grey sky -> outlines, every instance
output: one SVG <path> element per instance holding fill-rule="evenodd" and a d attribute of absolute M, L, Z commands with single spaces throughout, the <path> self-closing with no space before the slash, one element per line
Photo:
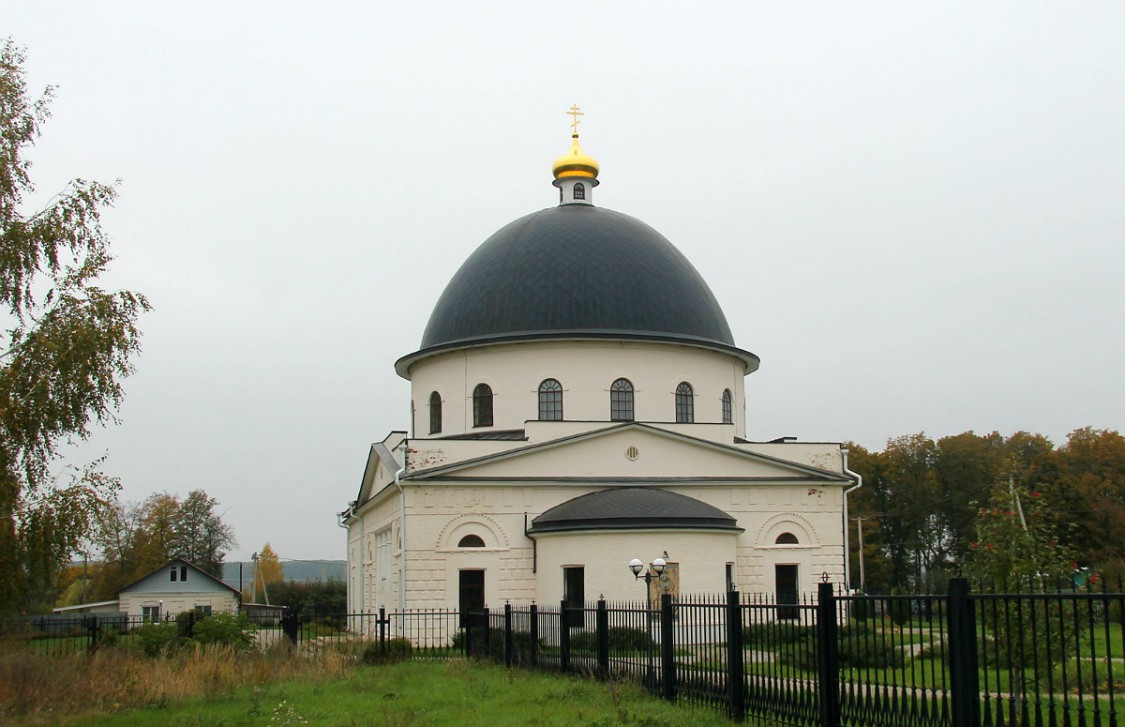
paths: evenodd
<path fill-rule="evenodd" d="M 750 435 L 761 440 L 786 435 L 883 447 L 886 438 L 924 430 L 936 437 L 965 431 L 1038 431 L 1058 442 L 1080 425 L 1122 430 L 1125 188 L 1125 5 L 1119 3 L 669 3 L 123 3 L 50 2 L 2 3 L 3 32 L 27 48 L 31 87 L 58 86 L 53 117 L 32 157 L 42 200 L 71 178 L 122 179 L 120 203 L 106 218 L 117 258 L 106 284 L 144 291 L 156 308 L 140 322 L 146 334 L 118 427 L 98 433 L 75 458 L 109 452 L 105 470 L 123 479 L 125 499 L 202 487 L 221 500 L 246 556 L 268 539 L 284 558 L 344 558 L 344 539 L 332 515 L 355 496 L 369 444 L 409 422 L 409 385 L 393 373 L 393 360 L 416 349 L 433 303 L 462 260 L 493 231 L 518 216 L 556 203 L 549 165 L 569 145 L 566 108 L 575 101 L 584 109 L 583 145 L 603 166 L 596 203 L 638 217 L 662 232 L 694 262 L 723 306 L 738 344 L 763 358 L 748 383 Z"/>

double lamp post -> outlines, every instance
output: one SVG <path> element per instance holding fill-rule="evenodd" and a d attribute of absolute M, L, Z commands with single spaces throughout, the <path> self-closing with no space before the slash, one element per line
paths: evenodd
<path fill-rule="evenodd" d="M 645 570 L 644 563 L 638 558 L 634 558 L 629 562 L 629 567 L 637 580 L 643 580 L 645 587 L 647 646 L 647 669 L 646 684 L 651 688 L 654 683 L 654 674 L 653 651 L 654 647 L 653 630 L 653 609 L 651 585 L 652 581 L 658 579 L 664 571 L 667 565 L 666 560 L 662 557 L 657 557 L 652 562 L 649 570 Z"/>

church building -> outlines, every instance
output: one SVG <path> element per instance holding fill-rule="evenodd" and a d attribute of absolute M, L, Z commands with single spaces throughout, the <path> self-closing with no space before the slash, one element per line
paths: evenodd
<path fill-rule="evenodd" d="M 856 485 L 840 444 L 782 440 L 755 442 L 746 439 L 746 377 L 759 367 L 759 357 L 735 344 L 723 311 L 705 281 L 682 253 L 660 233 L 633 217 L 594 205 L 599 164 L 580 148 L 575 107 L 571 147 L 552 167 L 559 205 L 528 214 L 502 227 L 471 254 L 449 282 L 434 308 L 418 349 L 395 362 L 396 373 L 411 382 L 412 422 L 371 446 L 357 496 L 338 517 L 346 531 L 349 612 L 419 608 L 451 610 L 489 605 L 617 600 L 644 601 L 645 587 L 633 578 L 630 560 L 667 563 L 651 589 L 677 594 L 720 593 L 731 588 L 791 602 L 823 580 L 846 583 L 846 491 Z"/>

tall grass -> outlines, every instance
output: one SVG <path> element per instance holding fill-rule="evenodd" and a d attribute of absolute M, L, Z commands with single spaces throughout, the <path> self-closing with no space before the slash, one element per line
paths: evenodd
<path fill-rule="evenodd" d="M 183 648 L 163 657 L 148 657 L 131 649 L 108 648 L 91 655 L 48 656 L 17 650 L 0 653 L 0 723 L 34 725 L 84 714 L 111 712 L 140 707 L 164 707 L 173 701 L 200 696 L 207 700 L 220 699 L 239 688 L 258 686 L 279 680 L 323 681 L 341 677 L 356 659 L 354 654 L 339 649 L 321 649 L 315 653 L 295 652 L 280 644 L 275 648 L 252 652 L 236 651 L 227 646 Z"/>

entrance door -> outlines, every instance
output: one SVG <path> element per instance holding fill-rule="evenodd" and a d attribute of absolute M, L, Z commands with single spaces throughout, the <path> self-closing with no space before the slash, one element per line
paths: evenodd
<path fill-rule="evenodd" d="M 779 619 L 798 619 L 798 611 L 796 607 L 798 603 L 798 565 L 776 565 L 775 567 L 777 614 Z"/>
<path fill-rule="evenodd" d="M 481 611 L 485 604 L 484 592 L 485 584 L 485 570 L 460 570 L 459 575 L 459 605 L 461 628 L 470 625 L 468 615 L 470 611 Z"/>
<path fill-rule="evenodd" d="M 584 567 L 577 566 L 575 567 L 564 567 L 564 599 L 568 613 L 569 623 L 572 628 L 584 625 L 584 608 L 585 604 L 584 585 Z"/>

